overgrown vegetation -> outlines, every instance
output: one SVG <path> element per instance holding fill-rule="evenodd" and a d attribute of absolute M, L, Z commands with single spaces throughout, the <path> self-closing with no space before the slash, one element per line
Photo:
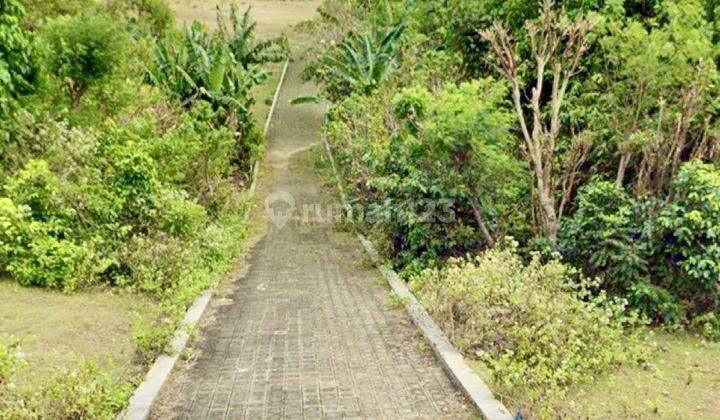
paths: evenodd
<path fill-rule="evenodd" d="M 367 230 L 405 278 L 435 278 L 430 301 L 449 330 L 467 323 L 514 335 L 503 319 L 517 312 L 519 325 L 531 325 L 536 316 L 514 307 L 501 319 L 485 319 L 466 308 L 460 315 L 441 305 L 488 306 L 477 297 L 447 296 L 449 303 L 435 299 L 457 287 L 491 288 L 493 276 L 510 274 L 483 261 L 505 252 L 539 270 L 543 263 L 580 270 L 572 279 L 580 287 L 588 276 L 598 285 L 579 294 L 552 289 L 570 318 L 554 334 L 562 337 L 575 323 L 602 323 L 601 310 L 671 328 L 683 328 L 711 340 L 719 337 L 720 287 L 717 246 L 718 166 L 717 16 L 714 2 L 661 0 L 646 2 L 612 1 L 505 2 L 489 0 L 426 2 L 414 0 L 374 1 L 335 0 L 325 2 L 315 28 L 325 39 L 315 51 L 316 63 L 308 68 L 331 106 L 325 133 L 352 204 L 366 215 L 359 228 Z M 597 374 L 595 367 L 574 362 L 586 354 L 556 354 L 557 360 L 540 359 L 527 352 L 503 360 L 504 343 L 488 343 L 473 330 L 461 330 L 457 340 L 478 341 L 502 389 L 509 384 L 528 390 L 531 410 L 542 408 L 540 402 L 553 392 L 560 396 L 573 380 Z M 539 368 L 554 369 L 565 362 L 570 376 L 554 383 L 531 383 Z M 630 354 L 608 342 L 589 353 L 607 351 L 619 360 Z M 369 83 L 364 62 L 387 63 Z M 514 295 L 501 295 L 492 306 L 513 303 Z M 481 256 L 459 265 L 452 258 L 467 258 L 467 254 Z M 531 287 L 537 279 L 519 276 L 524 287 Z M 404 31 L 386 39 L 377 34 L 392 33 L 401 26 Z M 599 309 L 584 312 L 571 309 L 589 305 Z M 350 52 L 363 49 L 362 61 Z M 622 312 L 612 301 L 625 301 Z M 532 391 L 546 386 L 549 395 Z M 638 328 L 620 329 L 622 336 Z M 506 248 L 517 240 L 518 250 Z M 520 376 L 528 383 L 511 382 Z"/>
<path fill-rule="evenodd" d="M 283 59 L 287 50 L 283 40 L 258 40 L 248 11 L 241 16 L 233 5 L 229 17 L 219 10 L 218 21 L 223 23 L 217 31 L 209 31 L 196 23 L 178 32 L 166 3 L 155 0 L 131 0 L 56 2 L 8 0 L 0 3 L 0 177 L 2 184 L 0 191 L 0 267 L 21 285 L 59 289 L 68 293 L 93 286 L 121 287 L 152 296 L 156 301 L 154 316 L 136 324 L 134 337 L 139 348 L 138 361 L 149 361 L 163 349 L 186 307 L 201 291 L 213 285 L 229 269 L 242 244 L 244 201 L 242 191 L 254 162 L 262 152 L 261 139 L 248 108 L 254 103 L 249 90 L 266 79 L 262 64 Z M 28 416 L 63 418 L 113 418 L 125 405 L 131 385 L 116 383 L 93 365 L 81 366 L 76 374 L 58 376 L 58 381 L 49 381 L 39 404 L 32 396 L 15 394 L 5 373 L 18 361 L 11 357 L 12 348 L 0 347 L 0 393 L 3 397 L 0 416 L 14 417 L 24 409 Z"/>
<path fill-rule="evenodd" d="M 499 394 L 518 399 L 513 405 L 531 413 L 534 406 L 540 407 L 541 413 L 548 416 L 553 405 L 564 400 L 568 387 L 592 380 L 596 376 L 620 365 L 644 360 L 648 351 L 644 344 L 625 335 L 637 324 L 637 320 L 623 315 L 625 303 L 610 298 L 604 293 L 595 293 L 596 285 L 585 279 L 578 280 L 572 268 L 556 260 L 543 264 L 536 253 L 526 265 L 511 246 L 504 250 L 491 249 L 470 260 L 450 260 L 448 267 L 438 270 L 429 270 L 414 278 L 409 284 L 423 303 L 462 350 L 479 358 L 490 368 Z M 522 405 L 529 400 L 530 406 Z"/>

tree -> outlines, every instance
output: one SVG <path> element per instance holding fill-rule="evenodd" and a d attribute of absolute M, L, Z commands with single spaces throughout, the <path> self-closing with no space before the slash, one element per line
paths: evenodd
<path fill-rule="evenodd" d="M 665 195 L 669 189 L 669 183 L 686 157 L 707 158 L 709 142 L 714 140 L 707 133 L 709 95 L 718 78 L 714 62 L 717 56 L 716 49 L 712 43 L 712 29 L 705 19 L 702 5 L 697 1 L 688 1 L 681 4 L 667 0 L 663 5 L 659 23 L 648 30 L 643 22 L 632 18 L 608 24 L 609 34 L 601 42 L 604 65 L 592 79 L 599 81 L 600 95 L 591 95 L 590 101 L 598 110 L 595 120 L 591 122 L 594 130 L 608 130 L 619 155 L 615 179 L 618 186 L 623 186 L 630 176 L 637 194 Z"/>
<path fill-rule="evenodd" d="M 122 62 L 126 35 L 111 19 L 102 15 L 86 13 L 81 13 L 76 15 L 59 17 L 49 23 L 44 30 L 45 37 L 50 49 L 49 60 L 49 67 L 54 74 L 64 85 L 69 95 L 72 108 L 78 108 L 82 97 L 93 84 L 115 73 Z"/>
<path fill-rule="evenodd" d="M 494 23 L 490 29 L 479 31 L 480 35 L 489 42 L 495 55 L 494 67 L 510 82 L 512 98 L 524 142 L 524 150 L 534 178 L 538 203 L 542 214 L 544 233 L 552 243 L 556 242 L 559 223 L 554 162 L 561 128 L 560 113 L 570 80 L 580 69 L 580 61 L 588 46 L 588 34 L 594 24 L 580 15 L 570 20 L 564 10 L 559 13 L 555 11 L 551 0 L 544 0 L 538 20 L 526 22 L 526 26 L 531 55 L 523 61 L 519 49 L 506 28 L 499 22 Z M 534 85 L 528 104 L 523 97 L 523 92 L 527 89 L 519 70 L 522 65 L 534 67 Z M 550 79 L 550 96 L 547 100 L 546 79 Z M 530 107 L 530 115 L 526 115 L 525 106 Z"/>

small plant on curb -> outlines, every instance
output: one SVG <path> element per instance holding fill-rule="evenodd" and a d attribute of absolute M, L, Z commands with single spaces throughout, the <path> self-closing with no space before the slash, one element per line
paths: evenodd
<path fill-rule="evenodd" d="M 407 305 L 408 301 L 408 299 L 404 297 L 402 297 L 398 295 L 394 292 L 390 292 L 390 296 L 387 300 L 387 304 L 390 308 L 395 309 L 399 309 L 403 308 Z"/>

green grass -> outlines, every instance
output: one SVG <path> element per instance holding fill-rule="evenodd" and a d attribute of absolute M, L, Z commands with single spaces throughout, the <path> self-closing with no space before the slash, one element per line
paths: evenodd
<path fill-rule="evenodd" d="M 599 419 L 648 418 L 674 419 L 683 418 L 720 418 L 720 343 L 708 342 L 685 333 L 670 334 L 660 333 L 655 336 L 658 347 L 655 357 L 645 366 L 625 367 L 596 381 L 573 390 L 563 406 L 558 408 L 558 417 Z M 472 368 L 492 387 L 490 371 L 480 362 L 470 361 Z"/>
<path fill-rule="evenodd" d="M 115 290 L 102 290 L 69 294 L 43 289 L 22 287 L 11 281 L 0 279 L 0 333 L 5 336 L 9 335 L 19 340 L 22 351 L 26 354 L 29 365 L 26 375 L 20 379 L 20 385 L 35 389 L 60 369 L 73 368 L 84 359 L 92 361 L 117 378 L 130 378 L 137 374 L 139 367 L 133 364 L 135 349 L 132 339 L 132 320 L 134 316 L 148 314 L 151 304 L 146 297 Z"/>

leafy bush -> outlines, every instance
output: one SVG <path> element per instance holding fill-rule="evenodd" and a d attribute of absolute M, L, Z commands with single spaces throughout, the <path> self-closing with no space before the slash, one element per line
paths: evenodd
<path fill-rule="evenodd" d="M 112 0 L 108 2 L 108 8 L 111 13 L 124 17 L 128 22 L 148 31 L 151 35 L 159 36 L 166 32 L 174 23 L 174 19 L 172 11 L 168 5 L 164 0 Z"/>
<path fill-rule="evenodd" d="M 674 195 L 672 202 L 662 211 L 658 219 L 660 230 L 656 247 L 661 263 L 656 268 L 665 287 L 689 302 L 691 314 L 703 313 L 717 309 L 720 305 L 719 299 L 720 285 L 720 245 L 717 240 L 720 235 L 720 173 L 714 165 L 697 162 L 690 162 L 683 165 L 672 184 Z"/>
<path fill-rule="evenodd" d="M 579 265 L 588 276 L 601 278 L 605 289 L 613 293 L 624 293 L 631 285 L 644 279 L 647 274 L 645 256 L 635 213 L 635 202 L 622 188 L 613 183 L 605 181 L 596 181 L 583 186 L 580 190 L 576 199 L 577 208 L 573 215 L 563 224 L 560 234 L 560 248 L 567 259 Z"/>
<path fill-rule="evenodd" d="M 57 374 L 43 389 L 43 396 L 49 403 L 44 407 L 45 417 L 51 418 L 84 419 L 114 419 L 121 410 L 125 407 L 133 389 L 132 384 L 115 380 L 103 373 L 92 362 L 88 362 L 75 369 Z"/>
<path fill-rule="evenodd" d="M 23 398 L 18 392 L 16 383 L 15 382 L 19 373 L 23 370 L 26 365 L 23 353 L 20 351 L 18 342 L 11 337 L 6 337 L 0 336 L 0 418 L 4 419 L 25 418 L 32 418 L 36 416 Z"/>
<path fill-rule="evenodd" d="M 19 207 L 8 198 L 2 197 L 0 200 L 0 226 L 2 230 L 0 232 L 0 262 L 4 268 L 11 258 L 17 255 L 22 249 L 24 245 L 26 230 L 25 225 L 29 210 L 25 207 Z"/>
<path fill-rule="evenodd" d="M 0 111 L 5 111 L 9 100 L 24 94 L 32 93 L 36 88 L 40 75 L 40 68 L 34 35 L 20 26 L 21 20 L 25 14 L 25 10 L 20 1 L 16 0 L 4 0 L 0 5 Z"/>
<path fill-rule="evenodd" d="M 157 175 L 156 165 L 153 159 L 131 142 L 118 147 L 113 152 L 114 161 L 111 185 L 113 189 L 122 199 L 124 203 L 120 216 L 122 221 L 142 228 L 153 219 L 157 205 L 157 200 L 161 185 Z"/>
<path fill-rule="evenodd" d="M 7 269 L 11 276 L 24 286 L 35 286 L 57 288 L 66 291 L 74 290 L 83 280 L 87 280 L 84 276 L 89 275 L 89 251 L 82 247 L 68 240 L 57 239 L 43 231 L 42 226 L 36 223 L 31 223 L 29 230 L 31 231 L 29 240 L 25 245 L 25 249 L 9 262 Z"/>
<path fill-rule="evenodd" d="M 198 234 L 206 223 L 206 213 L 204 207 L 189 200 L 186 193 L 175 190 L 165 190 L 161 192 L 158 205 L 160 210 L 160 230 L 179 237 L 190 237 Z"/>
<path fill-rule="evenodd" d="M 392 101 L 394 115 L 388 116 L 376 99 L 355 95 L 337 104 L 329 119 L 328 138 L 336 154 L 343 175 L 351 184 L 353 197 L 364 205 L 368 218 L 389 244 L 389 251 L 398 267 L 411 271 L 441 262 L 444 258 L 495 245 L 511 228 L 521 231 L 524 219 L 512 201 L 524 193 L 524 185 L 518 180 L 523 168 L 511 153 L 510 116 L 502 107 L 503 87 L 489 78 L 458 85 L 449 84 L 435 94 L 422 87 L 408 88 L 398 93 Z M 392 126 L 399 126 L 396 132 L 392 132 Z"/>
<path fill-rule="evenodd" d="M 34 220 L 51 223 L 56 221 L 61 223 L 74 216 L 74 212 L 69 208 L 61 196 L 61 187 L 59 178 L 50 170 L 46 161 L 30 159 L 26 164 L 8 183 L 5 188 L 8 195 L 16 204 L 29 207 L 31 215 Z"/>
<path fill-rule="evenodd" d="M 410 286 L 453 341 L 469 356 L 480 358 L 491 370 L 498 394 L 518 398 L 517 403 L 532 412 L 538 408 L 547 415 L 555 403 L 562 401 L 568 388 L 576 384 L 591 381 L 597 375 L 624 363 L 633 363 L 643 358 L 644 352 L 632 329 L 635 319 L 623 316 L 624 303 L 606 297 L 605 293 L 593 294 L 596 284 L 576 280 L 572 269 L 556 260 L 543 264 L 537 255 L 525 264 L 512 248 L 507 250 L 493 249 L 467 260 L 450 260 L 448 267 L 438 270 L 429 270 L 411 280 Z"/>
<path fill-rule="evenodd" d="M 126 50 L 127 34 L 111 19 L 101 14 L 88 12 L 69 16 L 61 16 L 47 23 L 43 29 L 44 38 L 48 45 L 48 67 L 52 73 L 64 86 L 70 97 L 72 108 L 78 108 L 82 97 L 93 84 L 108 77 L 117 71 L 124 57 L 121 52 Z"/>
<path fill-rule="evenodd" d="M 704 337 L 710 340 L 719 341 L 720 343 L 720 316 L 713 312 L 709 312 L 695 317 L 691 322 L 691 326 Z"/>
<path fill-rule="evenodd" d="M 161 178 L 166 179 L 186 191 L 203 205 L 208 205 L 212 211 L 221 206 L 217 193 L 228 174 L 233 173 L 232 157 L 238 157 L 246 166 L 251 157 L 258 156 L 259 150 L 255 149 L 242 154 L 237 153 L 235 135 L 225 127 L 215 127 L 213 121 L 217 115 L 208 102 L 198 101 L 190 111 L 182 115 L 176 125 L 148 146 L 148 152 L 158 163 Z"/>

